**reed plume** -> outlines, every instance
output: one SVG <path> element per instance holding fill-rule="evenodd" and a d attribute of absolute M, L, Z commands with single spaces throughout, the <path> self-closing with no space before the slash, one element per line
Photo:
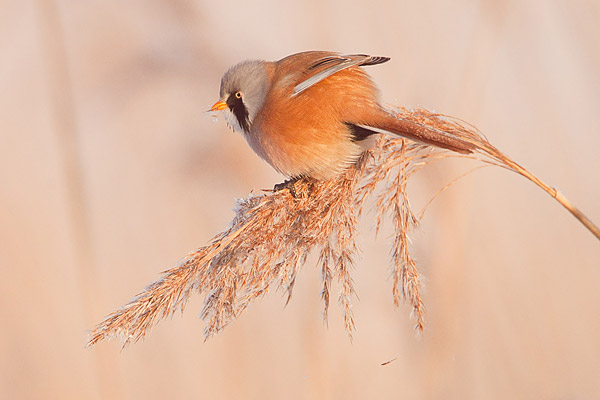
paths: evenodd
<path fill-rule="evenodd" d="M 339 287 L 338 302 L 343 311 L 346 331 L 351 339 L 355 326 L 351 305 L 355 293 L 351 273 L 358 250 L 356 228 L 367 199 L 373 197 L 376 211 L 376 228 L 379 229 L 385 217 L 391 218 L 395 229 L 391 252 L 392 296 L 396 306 L 405 299 L 412 308 L 417 330 L 422 331 L 424 324 L 424 307 L 420 292 L 420 279 L 416 264 L 407 247 L 409 234 L 421 219 L 412 212 L 406 190 L 409 178 L 418 170 L 432 161 L 450 156 L 467 157 L 514 171 L 535 183 L 565 207 L 600 240 L 600 230 L 555 189 L 547 185 L 499 151 L 475 128 L 462 121 L 422 109 L 398 109 L 398 117 L 427 129 L 471 143 L 473 147 L 473 154 L 458 154 L 397 138 L 379 137 L 375 146 L 364 153 L 356 163 L 340 176 L 327 181 L 320 181 L 304 178 L 294 182 L 290 189 L 249 197 L 237 202 L 234 219 L 228 228 L 214 237 L 210 243 L 189 254 L 174 268 L 164 272 L 162 278 L 150 285 L 122 308 L 107 316 L 89 335 L 88 347 L 106 338 L 121 337 L 124 347 L 143 338 L 154 324 L 178 310 L 183 310 L 191 294 L 196 292 L 205 296 L 201 317 L 207 323 L 203 335 L 208 338 L 220 331 L 237 317 L 257 298 L 274 289 L 282 290 L 290 301 L 298 272 L 311 252 L 317 255 L 322 284 L 323 315 L 326 321 L 334 284 Z"/>

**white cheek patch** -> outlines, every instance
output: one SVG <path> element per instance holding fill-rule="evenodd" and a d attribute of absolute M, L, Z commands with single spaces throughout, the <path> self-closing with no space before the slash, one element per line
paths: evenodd
<path fill-rule="evenodd" d="M 237 119 L 231 110 L 227 109 L 224 112 L 225 119 L 227 123 L 233 130 L 237 132 L 242 133 L 244 132 Z"/>

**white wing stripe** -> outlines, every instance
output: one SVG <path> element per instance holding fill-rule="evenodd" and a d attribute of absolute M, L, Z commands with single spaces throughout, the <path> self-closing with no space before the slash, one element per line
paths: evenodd
<path fill-rule="evenodd" d="M 348 60 L 341 63 L 328 68 L 320 72 L 301 82 L 295 86 L 292 93 L 292 97 L 297 95 L 319 82 L 328 77 L 342 70 L 362 63 L 366 60 L 363 59 L 355 60 L 346 59 Z"/>

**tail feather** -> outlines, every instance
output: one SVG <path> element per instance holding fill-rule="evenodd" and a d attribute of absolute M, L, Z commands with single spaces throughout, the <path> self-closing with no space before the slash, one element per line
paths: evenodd
<path fill-rule="evenodd" d="M 476 147 L 474 144 L 462 138 L 456 137 L 449 133 L 431 127 L 406 120 L 397 118 L 391 114 L 382 112 L 383 115 L 379 115 L 377 119 L 368 123 L 356 124 L 360 128 L 379 133 L 389 133 L 399 135 L 417 141 L 434 146 L 465 154 L 469 154 L 473 152 Z"/>

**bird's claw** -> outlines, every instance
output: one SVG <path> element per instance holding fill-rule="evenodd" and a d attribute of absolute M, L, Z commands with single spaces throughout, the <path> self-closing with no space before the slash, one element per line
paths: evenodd
<path fill-rule="evenodd" d="M 295 184 L 298 180 L 298 178 L 293 178 L 285 181 L 281 183 L 274 185 L 273 191 L 274 193 L 284 189 L 288 189 L 290 193 L 294 198 L 298 198 L 298 194 L 296 191 Z"/>

